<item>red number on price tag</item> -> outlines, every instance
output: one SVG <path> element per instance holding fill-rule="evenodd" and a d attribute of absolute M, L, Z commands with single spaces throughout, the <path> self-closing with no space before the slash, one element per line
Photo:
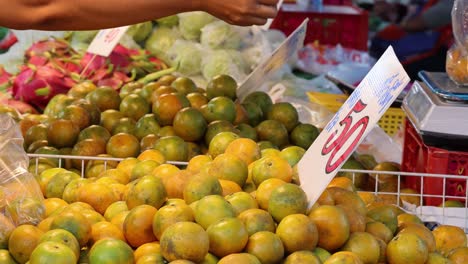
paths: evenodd
<path fill-rule="evenodd" d="M 343 129 L 340 135 L 335 139 L 337 133 L 333 133 L 328 139 L 322 149 L 321 155 L 325 156 L 330 154 L 329 158 L 327 162 L 325 170 L 327 174 L 332 172 L 336 170 L 350 155 L 357 145 L 364 134 L 369 122 L 369 116 L 365 116 L 360 119 L 356 122 L 353 122 L 353 114 L 359 113 L 365 109 L 367 105 L 360 100 L 359 100 L 350 111 L 346 117 L 339 123 Z M 346 143 L 353 135 L 355 136 L 354 140 L 350 143 L 346 150 L 335 160 L 335 157 L 341 149 Z"/>
<path fill-rule="evenodd" d="M 105 38 L 104 41 L 106 43 L 110 43 L 115 39 L 118 34 L 120 30 L 119 28 L 115 28 L 111 30 L 103 37 Z"/>

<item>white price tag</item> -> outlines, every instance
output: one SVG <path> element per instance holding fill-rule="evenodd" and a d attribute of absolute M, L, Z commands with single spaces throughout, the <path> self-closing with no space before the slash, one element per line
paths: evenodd
<path fill-rule="evenodd" d="M 122 27 L 100 30 L 89 46 L 87 52 L 106 57 L 108 57 L 118 43 L 129 27 L 130 26 L 124 26 Z"/>
<path fill-rule="evenodd" d="M 341 167 L 351 155 L 397 97 L 410 81 L 409 77 L 398 60 L 392 47 L 390 46 L 339 110 L 307 151 L 298 164 L 298 169 L 301 185 L 308 197 L 310 207 L 314 204 Z"/>
<path fill-rule="evenodd" d="M 286 64 L 289 59 L 296 54 L 303 45 L 307 28 L 308 19 L 305 19 L 301 25 L 273 52 L 269 58 L 258 65 L 253 71 L 239 86 L 237 93 L 238 96 L 241 100 L 250 93 L 258 89 L 268 79 L 269 75 L 279 70 L 282 66 Z"/>

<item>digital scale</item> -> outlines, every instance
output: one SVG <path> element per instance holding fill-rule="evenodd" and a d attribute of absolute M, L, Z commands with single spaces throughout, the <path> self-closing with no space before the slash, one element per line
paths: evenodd
<path fill-rule="evenodd" d="M 418 74 L 422 81 L 416 81 L 403 100 L 402 107 L 412 124 L 422 137 L 426 145 L 452 150 L 457 150 L 468 151 L 468 87 L 463 87 L 458 85 L 451 80 L 445 72 L 427 72 L 423 71 Z"/>

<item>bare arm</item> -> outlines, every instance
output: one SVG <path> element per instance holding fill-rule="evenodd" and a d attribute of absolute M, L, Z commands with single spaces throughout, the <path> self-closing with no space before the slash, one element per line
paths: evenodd
<path fill-rule="evenodd" d="M 62 30 L 82 30 L 107 28 L 137 23 L 189 11 L 205 11 L 232 24 L 243 25 L 264 24 L 267 18 L 275 17 L 276 11 L 277 0 L 151 0 L 0 0 L 0 25 L 8 28 L 19 29 Z"/>

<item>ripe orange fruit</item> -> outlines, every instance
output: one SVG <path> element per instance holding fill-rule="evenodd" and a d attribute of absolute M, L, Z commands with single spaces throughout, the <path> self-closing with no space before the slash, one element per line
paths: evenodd
<path fill-rule="evenodd" d="M 276 120 L 265 120 L 260 123 L 256 128 L 257 133 L 260 141 L 269 141 L 274 145 L 280 148 L 285 147 L 289 142 L 289 137 L 287 128 L 280 122 Z"/>
<path fill-rule="evenodd" d="M 79 211 L 86 219 L 89 223 L 91 225 L 101 221 L 105 221 L 105 218 L 100 214 L 94 210 L 86 209 Z"/>
<path fill-rule="evenodd" d="M 238 253 L 242 252 L 247 243 L 248 239 L 248 234 L 241 220 L 234 218 L 224 218 L 210 225 L 206 230 L 208 234 L 209 238 L 209 245 L 210 247 L 209 251 L 218 257 L 222 258 L 227 255 L 234 253 Z"/>
<path fill-rule="evenodd" d="M 207 232 L 198 224 L 191 222 L 178 222 L 168 227 L 164 232 L 160 240 L 161 252 L 165 259 L 169 261 L 173 261 L 179 259 L 189 260 L 195 262 L 199 262 L 203 261 L 209 250 L 209 238 Z"/>
<path fill-rule="evenodd" d="M 228 180 L 232 181 L 236 183 L 241 187 L 245 184 L 248 176 L 248 171 L 247 164 L 243 160 L 232 154 L 225 153 L 217 156 L 213 161 L 208 169 L 209 174 L 216 177 L 220 179 Z"/>
<path fill-rule="evenodd" d="M 370 234 L 374 235 L 376 238 L 380 238 L 381 239 L 386 243 L 387 243 L 393 238 L 393 234 L 389 228 L 384 224 L 380 222 L 377 221 L 373 222 L 367 222 L 365 231 Z"/>
<path fill-rule="evenodd" d="M 448 259 L 454 264 L 460 264 L 467 263 L 468 261 L 468 248 L 466 247 L 462 247 L 452 250 L 448 256 Z"/>
<path fill-rule="evenodd" d="M 115 202 L 119 200 L 119 199 L 110 187 L 100 183 L 88 183 L 88 184 L 81 186 L 78 192 L 78 201 L 82 202 L 87 203 L 92 206 L 95 210 L 101 214 L 104 214 L 108 206 Z"/>
<path fill-rule="evenodd" d="M 286 184 L 286 182 L 280 179 L 276 178 L 271 178 L 264 181 L 259 185 L 258 186 L 255 198 L 256 198 L 258 204 L 261 209 L 268 210 L 268 203 L 272 192 L 277 188 L 282 185 Z"/>
<path fill-rule="evenodd" d="M 14 229 L 11 233 L 9 237 L 8 245 L 8 249 L 10 253 L 17 262 L 22 263 L 26 263 L 30 258 L 31 254 L 38 244 L 41 237 L 44 233 L 40 229 L 32 225 L 20 225 Z"/>
<path fill-rule="evenodd" d="M 65 210 L 65 211 L 55 216 L 50 225 L 50 229 L 64 229 L 68 231 L 74 235 L 77 239 L 81 247 L 86 245 L 91 235 L 91 226 L 87 219 L 79 212 L 74 210 Z"/>
<path fill-rule="evenodd" d="M 29 263 L 38 264 L 57 263 L 70 264 L 74 264 L 77 262 L 77 258 L 74 252 L 70 248 L 63 244 L 58 242 L 50 241 L 46 241 L 48 242 L 43 242 L 37 245 L 37 246 L 32 252 L 30 258 Z"/>
<path fill-rule="evenodd" d="M 279 236 L 283 243 L 286 252 L 291 253 L 302 250 L 313 250 L 316 246 L 318 242 L 318 231 L 316 226 L 314 222 L 304 214 L 291 214 L 282 219 L 278 225 L 275 233 Z"/>
<path fill-rule="evenodd" d="M 104 214 L 104 217 L 107 221 L 111 221 L 112 218 L 119 213 L 123 211 L 128 211 L 128 207 L 125 201 L 119 201 L 115 202 L 110 205 L 109 205 Z"/>
<path fill-rule="evenodd" d="M 212 224 L 218 221 L 223 218 L 230 217 L 236 217 L 235 212 L 233 208 L 222 196 L 216 195 L 210 195 L 204 197 L 198 201 L 195 209 L 194 214 L 196 222 L 206 229 Z"/>
<path fill-rule="evenodd" d="M 419 224 L 411 224 L 409 225 L 408 225 L 399 232 L 397 233 L 399 234 L 410 233 L 415 234 L 421 238 L 422 239 L 423 239 L 426 244 L 429 251 L 430 252 L 434 252 L 436 248 L 436 243 L 435 238 L 432 232 L 427 228 L 423 225 Z"/>
<path fill-rule="evenodd" d="M 239 137 L 236 133 L 232 132 L 220 132 L 213 137 L 209 144 L 208 148 L 208 152 L 211 156 L 211 157 L 215 158 L 219 155 L 223 154 L 226 150 L 230 143 L 239 138 Z"/>
<path fill-rule="evenodd" d="M 226 256 L 219 260 L 218 264 L 226 264 L 235 263 L 254 264 L 261 264 L 261 263 L 256 256 L 253 255 L 248 253 L 235 253 Z"/>
<path fill-rule="evenodd" d="M 283 259 L 284 255 L 284 248 L 281 239 L 275 234 L 271 232 L 267 231 L 260 231 L 250 236 L 246 246 L 245 251 L 255 256 L 259 259 L 261 263 L 279 263 Z"/>
<path fill-rule="evenodd" d="M 40 239 L 38 243 L 49 242 L 57 242 L 62 244 L 70 248 L 74 254 L 76 259 L 78 259 L 80 255 L 80 246 L 78 241 L 73 234 L 63 229 L 53 229 L 55 230 L 50 230 L 43 234 Z"/>
<path fill-rule="evenodd" d="M 128 176 L 128 179 L 130 179 L 131 173 L 135 165 L 141 161 L 134 157 L 128 157 L 130 158 L 126 158 L 120 162 L 119 163 L 116 168 L 118 170 L 124 173 Z"/>
<path fill-rule="evenodd" d="M 183 197 L 186 203 L 189 204 L 199 200 L 204 197 L 208 195 L 221 195 L 223 191 L 222 185 L 218 179 L 214 176 L 206 174 L 200 173 L 195 175 L 189 179 L 184 189 L 183 193 Z"/>
<path fill-rule="evenodd" d="M 347 242 L 342 246 L 341 250 L 355 253 L 361 259 L 363 263 L 378 263 L 380 255 L 380 247 L 378 241 L 372 235 L 365 232 L 353 232 L 350 236 Z"/>
<path fill-rule="evenodd" d="M 441 225 L 432 231 L 436 242 L 436 250 L 445 256 L 447 256 L 450 252 L 452 250 L 459 247 L 467 247 L 467 239 L 463 229 L 455 226 L 445 225 Z"/>
<path fill-rule="evenodd" d="M 60 172 L 65 172 L 66 170 L 62 168 L 51 168 L 45 170 L 38 175 L 37 174 L 36 179 L 39 184 L 42 193 L 45 194 L 47 184 L 55 175 L 56 174 Z"/>
<path fill-rule="evenodd" d="M 222 196 L 226 197 L 225 196 L 233 194 L 242 191 L 242 188 L 235 182 L 229 180 L 219 179 L 219 182 L 222 188 Z"/>
<path fill-rule="evenodd" d="M 134 252 L 134 258 L 136 263 L 138 263 L 138 260 L 142 257 L 146 255 L 154 254 L 156 253 L 160 254 L 161 253 L 160 246 L 159 242 L 149 242 L 151 243 L 146 243 L 138 247 Z"/>
<path fill-rule="evenodd" d="M 192 209 L 188 205 L 184 203 L 172 203 L 164 206 L 159 209 L 154 216 L 152 223 L 153 232 L 157 239 L 161 239 L 161 237 L 165 229 L 174 224 L 178 222 L 183 222 L 185 221 L 190 222 L 194 222 L 194 217 Z"/>
<path fill-rule="evenodd" d="M 291 182 L 292 178 L 292 168 L 287 161 L 279 157 L 275 156 L 268 156 L 260 159 L 253 163 L 252 172 L 252 179 L 256 186 L 258 186 L 264 181 L 270 178 L 277 178 L 282 180 L 286 182 Z"/>
<path fill-rule="evenodd" d="M 190 171 L 193 173 L 199 173 L 202 169 L 203 168 L 212 162 L 213 160 L 210 156 L 206 155 L 198 155 L 189 160 L 186 170 Z"/>
<path fill-rule="evenodd" d="M 130 179 L 129 175 L 124 172 L 123 170 L 117 169 L 108 169 L 106 170 L 100 174 L 99 174 L 98 178 L 108 177 L 109 178 L 113 179 L 119 183 L 123 184 L 127 184 L 130 180 Z"/>
<path fill-rule="evenodd" d="M 183 199 L 183 192 L 185 188 L 185 187 L 192 176 L 191 174 L 192 173 L 185 170 L 180 170 L 174 174 L 163 177 L 162 179 L 167 195 L 168 198 L 178 198 Z"/>
<path fill-rule="evenodd" d="M 194 92 L 187 94 L 187 96 L 186 96 L 190 103 L 190 106 L 196 109 L 200 110 L 203 105 L 207 104 L 209 100 L 206 96 L 201 93 L 197 92 Z"/>
<path fill-rule="evenodd" d="M 186 141 L 192 141 L 192 142 L 200 140 L 204 135 L 207 128 L 207 123 L 203 116 L 201 112 L 194 108 L 188 107 L 183 109 L 182 109 L 175 115 L 173 123 L 173 127 L 176 134 L 177 135 Z"/>
<path fill-rule="evenodd" d="M 225 151 L 225 153 L 232 154 L 236 156 L 245 162 L 246 165 L 248 165 L 261 157 L 261 154 L 260 149 L 256 142 L 250 139 L 246 138 L 238 138 L 240 139 L 236 139 L 230 143 L 227 147 Z"/>
<path fill-rule="evenodd" d="M 424 241 L 416 235 L 409 233 L 404 234 L 399 234 L 390 241 L 387 246 L 387 262 L 394 264 L 413 263 L 417 264 L 419 263 L 424 264 L 428 257 L 429 252 L 427 246 Z"/>
<path fill-rule="evenodd" d="M 151 242 L 156 241 L 152 228 L 153 217 L 157 211 L 156 208 L 149 205 L 139 205 L 130 210 L 129 214 L 127 215 L 123 224 L 123 231 L 124 235 L 128 242 L 128 244 L 135 248 L 140 246 L 143 244 Z"/>
<path fill-rule="evenodd" d="M 167 195 L 164 185 L 161 179 L 155 176 L 151 175 L 146 175 L 141 178 L 133 185 L 129 189 L 126 198 L 126 202 L 129 209 L 131 209 L 139 205 L 145 204 L 150 205 L 156 208 L 156 209 L 160 208 L 166 199 Z"/>
<path fill-rule="evenodd" d="M 123 233 L 118 227 L 111 223 L 106 221 L 102 221 L 96 223 L 91 226 L 91 237 L 89 242 L 91 246 L 92 245 L 98 241 L 102 239 L 109 238 L 117 239 L 121 240 L 125 242 L 126 241 Z"/>
<path fill-rule="evenodd" d="M 263 231 L 275 232 L 276 226 L 274 221 L 270 214 L 265 210 L 253 208 L 254 209 L 249 209 L 239 214 L 238 217 L 243 223 L 249 235 L 250 236 L 258 232 Z"/>
<path fill-rule="evenodd" d="M 45 213 L 44 217 L 46 218 L 51 215 L 51 213 L 58 209 L 66 207 L 69 204 L 63 200 L 59 198 L 49 198 L 44 200 Z"/>
<path fill-rule="evenodd" d="M 265 114 L 269 112 L 273 104 L 272 100 L 269 95 L 265 92 L 261 91 L 256 91 L 251 93 L 246 96 L 243 102 L 245 103 L 249 102 L 254 103 L 254 104 L 259 106 L 261 110 Z"/>
<path fill-rule="evenodd" d="M 106 145 L 106 152 L 114 157 L 118 158 L 122 158 L 135 157 L 139 154 L 140 150 L 140 144 L 138 139 L 134 136 L 130 134 L 124 133 L 119 133 L 112 136 L 109 140 Z"/>
<path fill-rule="evenodd" d="M 325 264 L 339 264 L 343 263 L 348 264 L 363 264 L 363 263 L 357 254 L 347 251 L 341 251 L 335 253 L 328 258 L 324 263 Z"/>
<path fill-rule="evenodd" d="M 130 264 L 134 263 L 133 251 L 130 246 L 121 240 L 110 238 L 102 239 L 95 243 L 89 252 L 89 263 L 95 263 Z"/>
<path fill-rule="evenodd" d="M 233 207 L 236 213 L 236 215 L 238 215 L 244 211 L 254 208 L 258 208 L 258 206 L 257 202 L 253 196 L 246 192 L 240 191 L 235 193 L 225 196 L 225 198 Z"/>
<path fill-rule="evenodd" d="M 163 94 L 156 98 L 152 106 L 152 111 L 155 115 L 157 119 L 159 124 L 163 126 L 172 125 L 174 118 L 179 111 L 184 108 L 190 106 L 190 102 L 183 94 L 177 93 L 170 93 L 168 94 Z"/>
<path fill-rule="evenodd" d="M 272 216 L 278 224 L 285 217 L 292 214 L 306 214 L 308 205 L 308 200 L 306 195 L 302 188 L 297 185 L 289 183 L 287 183 L 274 189 L 272 192 L 268 202 L 268 211 Z"/>
<path fill-rule="evenodd" d="M 60 172 L 54 175 L 48 182 L 45 189 L 45 193 L 44 194 L 46 198 L 61 198 L 63 195 L 64 190 L 67 184 L 71 182 L 72 180 L 80 178 L 80 175 L 77 174 L 73 172 L 67 171 L 63 171 L 65 172 Z"/>
<path fill-rule="evenodd" d="M 272 105 L 270 109 L 266 114 L 267 119 L 276 120 L 282 123 L 286 128 L 288 132 L 291 132 L 296 126 L 299 122 L 299 117 L 298 113 L 296 109 L 291 103 L 287 102 L 280 102 Z"/>
<path fill-rule="evenodd" d="M 124 223 L 127 216 L 130 212 L 128 209 L 127 211 L 123 211 L 116 214 L 110 221 L 110 222 L 116 226 L 123 232 L 124 232 Z"/>
<path fill-rule="evenodd" d="M 154 149 L 149 149 L 144 151 L 137 156 L 137 159 L 141 161 L 148 160 L 153 160 L 159 163 L 160 164 L 164 164 L 166 161 L 164 155 L 160 152 Z"/>
<path fill-rule="evenodd" d="M 316 208 L 310 212 L 309 216 L 316 225 L 319 233 L 319 237 L 318 246 L 328 251 L 334 251 L 341 247 L 348 240 L 350 233 L 350 225 L 345 213 L 341 208 L 334 206 L 327 205 L 323 205 Z"/>
<path fill-rule="evenodd" d="M 9 264 L 17 264 L 17 263 L 14 259 L 12 255 L 10 254 L 8 250 L 4 249 L 0 249 L 0 263 Z"/>
<path fill-rule="evenodd" d="M 234 102 L 230 98 L 223 96 L 220 96 L 213 98 L 205 105 L 200 108 L 200 110 L 207 121 L 210 122 L 217 120 L 225 120 L 231 123 L 235 122 L 236 114 L 236 107 Z"/>
<path fill-rule="evenodd" d="M 154 149 L 160 151 L 168 161 L 187 161 L 188 157 L 188 146 L 186 142 L 181 138 L 177 136 L 166 136 L 158 139 L 155 143 Z"/>
<path fill-rule="evenodd" d="M 155 168 L 151 173 L 153 175 L 162 179 L 162 178 L 167 177 L 180 171 L 180 169 L 174 165 L 170 164 L 162 164 Z"/>
<path fill-rule="evenodd" d="M 287 256 L 283 263 L 284 264 L 317 264 L 322 263 L 320 259 L 311 251 L 305 250 L 300 250 L 302 251 L 297 251 Z"/>

